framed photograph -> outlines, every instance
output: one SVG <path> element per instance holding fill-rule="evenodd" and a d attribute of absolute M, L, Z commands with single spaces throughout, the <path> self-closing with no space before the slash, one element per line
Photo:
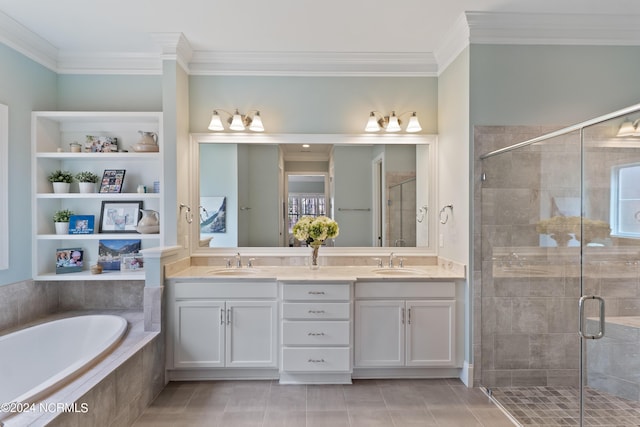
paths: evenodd
<path fill-rule="evenodd" d="M 71 215 L 69 222 L 69 234 L 94 234 L 94 225 L 95 219 L 94 215 Z"/>
<path fill-rule="evenodd" d="M 102 152 L 106 153 L 111 152 L 118 152 L 117 138 L 113 137 L 101 136 L 97 136 L 87 135 L 85 145 L 85 152 L 95 152 L 93 153 Z"/>
<path fill-rule="evenodd" d="M 201 234 L 220 233 L 226 233 L 226 197 L 222 196 L 214 196 L 212 197 L 201 197 L 199 209 L 200 211 L 200 228 Z"/>
<path fill-rule="evenodd" d="M 99 233 L 137 233 L 136 227 L 140 217 L 143 201 L 102 201 L 99 228 Z"/>
<path fill-rule="evenodd" d="M 104 171 L 99 191 L 101 193 L 121 193 L 123 187 L 125 174 L 126 170 L 122 169 L 114 170 L 109 169 Z"/>
<path fill-rule="evenodd" d="M 121 270 L 121 263 L 124 256 L 135 254 L 141 249 L 141 240 L 137 239 L 132 239 L 130 240 L 99 240 L 98 255 L 98 265 L 102 266 L 103 270 Z"/>
<path fill-rule="evenodd" d="M 82 248 L 62 248 L 60 249 L 56 249 L 56 274 L 62 274 L 82 271 L 84 262 L 83 258 L 84 252 Z"/>
<path fill-rule="evenodd" d="M 120 270 L 123 271 L 140 271 L 144 269 L 144 256 L 138 253 L 136 254 L 130 254 L 122 255 L 121 259 Z"/>

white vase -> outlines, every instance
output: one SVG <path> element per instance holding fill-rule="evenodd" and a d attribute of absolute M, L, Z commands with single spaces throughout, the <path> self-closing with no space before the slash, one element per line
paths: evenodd
<path fill-rule="evenodd" d="M 70 183 L 58 182 L 53 182 L 53 189 L 54 193 L 69 193 L 70 185 Z"/>
<path fill-rule="evenodd" d="M 96 187 L 95 183 L 87 182 L 80 182 L 78 183 L 79 187 L 79 192 L 82 193 L 94 193 L 95 191 L 95 187 Z"/>
<path fill-rule="evenodd" d="M 69 222 L 54 222 L 55 226 L 56 234 L 68 234 L 69 230 Z"/>

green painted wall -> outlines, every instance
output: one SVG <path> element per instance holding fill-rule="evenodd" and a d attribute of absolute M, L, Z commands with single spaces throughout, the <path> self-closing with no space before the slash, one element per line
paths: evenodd
<path fill-rule="evenodd" d="M 437 79 L 428 77 L 389 78 L 381 77 L 242 77 L 190 76 L 190 132 L 206 132 L 213 109 L 223 109 L 231 113 L 237 107 L 242 114 L 251 109 L 260 109 L 266 132 L 273 133 L 363 133 L 370 111 L 374 109 L 388 115 L 394 108 L 398 114 L 414 109 L 419 117 L 424 133 L 437 133 Z"/>
<path fill-rule="evenodd" d="M 9 208 L 9 270 L 0 270 L 0 285 L 31 279 L 31 227 L 30 214 L 31 210 L 30 185 L 31 157 L 30 153 L 31 141 L 31 112 L 35 110 L 55 110 L 57 106 L 57 78 L 56 74 L 0 43 L 0 103 L 7 105 L 9 109 L 9 144 L 8 148 L 9 160 L 8 164 L 9 180 L 8 196 Z"/>
<path fill-rule="evenodd" d="M 80 111 L 162 111 L 163 105 L 162 92 L 163 76 L 101 75 L 58 75 L 58 106 L 59 110 Z"/>
<path fill-rule="evenodd" d="M 470 50 L 470 108 L 472 125 L 569 125 L 602 115 L 640 102 L 640 47 L 584 46 L 520 46 L 498 45 L 471 45 Z"/>

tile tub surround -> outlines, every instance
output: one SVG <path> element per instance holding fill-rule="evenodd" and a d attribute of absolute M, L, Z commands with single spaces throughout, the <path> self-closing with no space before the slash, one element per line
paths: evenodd
<path fill-rule="evenodd" d="M 164 335 L 156 332 L 145 332 L 143 326 L 143 314 L 139 311 L 101 310 L 97 311 L 76 311 L 57 314 L 33 323 L 70 316 L 99 313 L 121 315 L 128 320 L 130 328 L 122 341 L 113 351 L 71 382 L 41 400 L 45 406 L 54 408 L 59 404 L 77 404 L 76 408 L 81 408 L 80 404 L 86 404 L 87 412 L 27 412 L 15 415 L 4 421 L 6 427 L 27 425 L 70 426 L 98 425 L 103 426 L 130 425 L 164 387 Z"/>
<path fill-rule="evenodd" d="M 606 316 L 605 321 L 605 336 L 597 340 L 587 340 L 587 383 L 590 388 L 635 402 L 640 406 L 640 362 L 638 355 L 640 348 L 640 316 Z M 587 329 L 591 334 L 598 330 L 599 319 L 588 318 L 586 323 Z"/>
<path fill-rule="evenodd" d="M 11 284 L 0 286 L 0 331 L 26 324 L 37 319 L 62 311 L 93 309 L 116 309 L 143 310 L 143 281 L 72 281 L 38 282 L 28 280 Z"/>
<path fill-rule="evenodd" d="M 54 313 L 58 311 L 58 287 L 56 283 L 37 283 L 31 280 L 0 286 L 0 331 L 10 328 L 25 324 L 34 320 Z"/>

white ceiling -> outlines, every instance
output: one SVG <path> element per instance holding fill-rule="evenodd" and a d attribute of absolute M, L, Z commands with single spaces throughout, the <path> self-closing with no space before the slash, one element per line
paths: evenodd
<path fill-rule="evenodd" d="M 245 0 L 241 1 L 197 0 L 0 0 L 0 11 L 5 15 L 0 23 L 7 27 L 14 21 L 49 46 L 39 46 L 39 50 L 48 51 L 53 61 L 63 58 L 101 55 L 137 57 L 160 54 L 157 33 L 181 33 L 193 53 L 223 54 L 276 53 L 356 54 L 397 53 L 433 55 L 440 50 L 466 11 L 501 13 L 585 14 L 605 17 L 609 15 L 640 15 L 640 0 L 388 0 L 384 2 L 373 0 Z M 13 37 L 0 28 L 0 40 L 12 46 L 24 43 L 25 34 L 18 32 Z"/>

